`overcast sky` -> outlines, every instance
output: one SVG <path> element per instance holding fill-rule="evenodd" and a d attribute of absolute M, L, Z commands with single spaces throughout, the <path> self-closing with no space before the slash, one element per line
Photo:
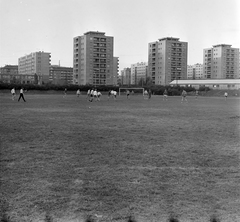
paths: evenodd
<path fill-rule="evenodd" d="M 240 0 L 0 0 L 0 66 L 18 64 L 18 58 L 32 52 L 40 51 L 51 52 L 52 64 L 58 64 L 59 60 L 62 66 L 72 67 L 73 59 L 73 37 L 82 35 L 88 31 L 98 31 L 105 32 L 107 36 L 114 36 L 114 56 L 119 57 L 120 65 L 120 70 L 134 63 L 141 62 L 147 62 L 148 58 L 148 43 L 156 41 L 160 38 L 169 37 L 176 37 L 183 41 L 188 42 L 188 64 L 202 63 L 203 49 L 212 47 L 212 45 L 221 44 L 230 44 L 235 48 L 240 48 Z"/>

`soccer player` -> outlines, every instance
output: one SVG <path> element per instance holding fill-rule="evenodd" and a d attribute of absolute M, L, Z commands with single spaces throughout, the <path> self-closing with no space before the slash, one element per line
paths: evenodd
<path fill-rule="evenodd" d="M 168 93 L 167 89 L 165 89 L 163 95 L 163 101 L 167 101 Z"/>
<path fill-rule="evenodd" d="M 148 91 L 146 89 L 144 92 L 144 99 L 147 99 L 148 97 Z"/>
<path fill-rule="evenodd" d="M 198 90 L 196 90 L 195 95 L 195 99 L 197 100 L 199 94 Z"/>
<path fill-rule="evenodd" d="M 182 94 L 182 97 L 181 104 L 183 101 L 188 102 L 186 96 L 187 96 L 187 92 L 184 90 L 183 89 L 181 96 Z"/>
<path fill-rule="evenodd" d="M 226 102 L 228 95 L 228 93 L 226 92 L 224 94 L 225 100 Z"/>
<path fill-rule="evenodd" d="M 24 92 L 23 94 L 24 90 L 22 87 L 20 90 L 20 94 L 18 99 L 18 103 L 22 97 L 23 101 L 24 99 L 24 102 L 26 102 L 24 96 Z"/>
<path fill-rule="evenodd" d="M 116 100 L 117 95 L 117 91 L 112 91 L 113 97 L 114 95 L 114 100 Z"/>
<path fill-rule="evenodd" d="M 100 101 L 100 99 L 101 95 L 102 95 L 100 91 L 98 89 L 97 94 L 97 100 Z"/>
<path fill-rule="evenodd" d="M 77 95 L 78 98 L 80 95 L 81 94 L 79 88 L 76 93 Z"/>
<path fill-rule="evenodd" d="M 130 91 L 128 89 L 126 92 L 127 96 L 127 99 L 129 99 Z"/>
<path fill-rule="evenodd" d="M 67 88 L 64 89 L 64 94 L 63 98 L 65 98 L 67 94 Z"/>
<path fill-rule="evenodd" d="M 12 96 L 12 100 L 16 99 L 15 98 L 15 89 L 14 87 L 11 91 Z"/>
<path fill-rule="evenodd" d="M 109 90 L 108 93 L 108 101 L 110 98 L 112 93 L 111 92 L 113 91 Z"/>
<path fill-rule="evenodd" d="M 148 95 L 148 99 L 151 99 L 151 95 L 152 95 L 151 89 L 149 89 Z"/>
<path fill-rule="evenodd" d="M 93 95 L 95 99 L 96 102 L 97 100 L 97 89 L 94 89 L 93 94 Z"/>
<path fill-rule="evenodd" d="M 89 101 L 91 93 L 91 92 L 90 88 L 87 92 L 87 98 Z"/>
<path fill-rule="evenodd" d="M 93 88 L 90 92 L 90 96 L 89 101 L 92 102 L 93 100 L 94 92 Z"/>

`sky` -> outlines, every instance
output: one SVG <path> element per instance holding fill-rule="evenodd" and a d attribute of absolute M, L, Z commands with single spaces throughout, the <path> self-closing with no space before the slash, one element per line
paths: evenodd
<path fill-rule="evenodd" d="M 188 65 L 191 65 L 203 62 L 203 48 L 210 48 L 214 45 L 221 44 L 230 44 L 234 48 L 240 48 L 240 0 L 0 0 L 0 67 L 7 65 L 18 65 L 18 58 L 37 51 L 51 52 L 51 65 L 59 64 L 69 67 L 73 67 L 73 37 L 80 36 L 89 31 L 96 31 L 105 32 L 105 36 L 114 36 L 114 56 L 119 57 L 119 70 L 130 66 L 136 62 L 148 62 L 148 43 L 156 41 L 161 38 L 168 37 L 175 37 L 180 39 L 180 41 L 188 42 Z"/>

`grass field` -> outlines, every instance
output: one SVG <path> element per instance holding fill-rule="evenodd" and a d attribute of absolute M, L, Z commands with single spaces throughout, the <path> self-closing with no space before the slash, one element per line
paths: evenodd
<path fill-rule="evenodd" d="M 88 102 L 83 94 L 78 98 L 74 95 L 67 95 L 65 99 L 61 94 L 41 94 L 28 92 L 25 96 L 27 103 L 12 101 L 10 94 L 0 93 L 0 134 L 1 216 L 7 215 L 12 222 L 31 221 L 47 221 L 47 216 L 50 221 L 68 222 L 84 221 L 87 215 L 92 215 L 98 221 L 127 221 L 126 218 L 132 214 L 138 222 L 157 221 L 166 221 L 171 216 L 177 217 L 181 221 L 210 221 L 210 217 L 214 215 L 221 221 L 240 221 L 240 98 L 229 97 L 226 102 L 222 97 L 200 97 L 196 101 L 194 97 L 188 97 L 188 103 L 181 103 L 181 97 L 169 97 L 167 102 L 163 101 L 161 96 L 154 96 L 149 100 L 144 100 L 142 96 L 133 95 L 128 101 L 125 96 L 118 97 L 116 101 L 103 96 L 100 102 Z"/>

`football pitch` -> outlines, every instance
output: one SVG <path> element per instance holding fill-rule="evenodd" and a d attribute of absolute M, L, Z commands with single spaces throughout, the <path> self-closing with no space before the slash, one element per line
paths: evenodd
<path fill-rule="evenodd" d="M 181 103 L 181 97 L 168 97 L 168 101 L 163 101 L 162 96 L 154 96 L 149 100 L 140 95 L 132 95 L 128 100 L 124 94 L 115 100 L 104 95 L 99 102 L 89 102 L 85 96 L 67 95 L 64 99 L 62 94 L 43 94 L 30 92 L 25 94 L 26 103 L 22 101 L 12 101 L 10 94 L 0 94 L 0 195 L 1 217 L 9 217 L 12 222 L 47 221 L 61 221 L 70 222 L 85 221 L 88 214 L 96 221 L 126 221 L 131 214 L 138 222 L 156 221 L 165 222 L 170 216 L 178 218 L 180 222 L 201 221 L 210 221 L 211 216 L 215 215 L 220 221 L 240 222 L 240 98 L 230 97 L 226 100 L 222 97 L 187 97 L 189 103 Z"/>

